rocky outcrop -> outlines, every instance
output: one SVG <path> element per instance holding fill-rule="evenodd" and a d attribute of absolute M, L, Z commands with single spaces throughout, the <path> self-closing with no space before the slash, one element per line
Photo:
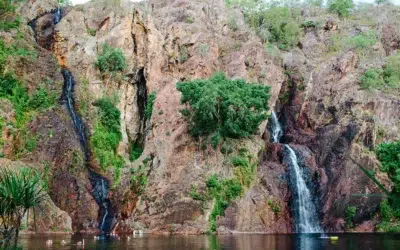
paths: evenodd
<path fill-rule="evenodd" d="M 359 169 L 358 164 L 376 173 L 376 177 L 386 185 L 390 186 L 387 176 L 379 172 L 378 162 L 371 151 L 379 142 L 399 138 L 400 100 L 397 94 L 360 89 L 358 81 L 364 70 L 373 66 L 382 67 L 387 56 L 399 48 L 397 26 L 385 19 L 380 20 L 376 27 L 382 40 L 373 45 L 373 54 L 361 55 L 355 50 L 331 51 L 333 36 L 344 34 L 354 35 L 370 30 L 373 26 L 344 23 L 321 12 L 316 17 L 304 10 L 303 15 L 315 21 L 322 16 L 324 25 L 306 28 L 297 48 L 283 54 L 283 67 L 265 51 L 263 43 L 246 24 L 241 10 L 227 8 L 223 0 L 188 1 L 182 0 L 151 0 L 141 4 L 126 1 L 116 4 L 105 1 L 96 1 L 60 10 L 62 19 L 54 23 L 55 0 L 22 2 L 19 10 L 26 24 L 30 23 L 35 30 L 35 34 L 28 25 L 23 26 L 24 43 L 34 48 L 39 55 L 35 62 L 20 60 L 8 64 L 23 81 L 30 93 L 39 88 L 39 81 L 48 79 L 54 83 L 45 87 L 60 97 L 63 81 L 59 66 L 67 68 L 74 75 L 76 107 L 88 128 L 90 136 L 96 124 L 97 111 L 92 102 L 104 96 L 112 97 L 121 113 L 122 140 L 117 150 L 126 163 L 120 174 L 120 179 L 115 181 L 116 172 L 113 168 L 102 170 L 94 158 L 90 160 L 90 168 L 110 180 L 110 199 L 116 214 L 116 231 L 123 232 L 141 229 L 154 233 L 198 234 L 208 231 L 212 200 L 204 208 L 188 194 L 193 184 L 204 189 L 206 179 L 214 173 L 224 177 L 232 177 L 230 158 L 243 147 L 255 158 L 259 158 L 256 179 L 240 198 L 231 203 L 224 215 L 217 218 L 218 232 L 290 233 L 294 230 L 291 207 L 291 193 L 288 186 L 287 166 L 283 163 L 283 144 L 270 143 L 265 121 L 260 127 L 260 133 L 247 140 L 232 140 L 233 153 L 226 155 L 210 148 L 201 149 L 201 142 L 195 141 L 187 132 L 187 125 L 180 112 L 180 94 L 176 88 L 176 82 L 209 77 L 217 71 L 223 71 L 231 78 L 240 78 L 271 86 L 270 107 L 279 111 L 285 134 L 281 142 L 290 144 L 299 159 L 299 166 L 307 170 L 322 226 L 328 231 L 345 231 L 344 211 L 347 206 L 356 206 L 355 230 L 370 231 L 376 223 L 370 217 L 377 209 L 380 198 L 356 195 L 379 193 L 377 186 Z M 46 231 L 61 223 L 57 228 L 85 232 L 97 232 L 99 221 L 99 206 L 94 199 L 82 148 L 66 109 L 60 102 L 56 107 L 39 113 L 29 124 L 29 132 L 38 136 L 37 148 L 21 157 L 21 161 L 37 166 L 44 163 L 49 172 L 51 202 L 44 209 L 51 211 L 50 216 L 39 220 L 40 227 Z M 127 60 L 127 69 L 119 74 L 102 74 L 94 65 L 105 43 L 122 50 Z M 19 139 L 12 136 L 12 127 L 2 127 L 3 151 L 6 158 L 14 159 Z M 131 185 L 132 172 L 145 165 L 148 182 L 144 191 L 140 192 Z M 9 101 L 0 100 L 0 115 L 8 121 L 14 121 L 15 115 Z M 151 119 L 145 118 L 144 113 L 147 97 L 152 92 L 157 93 Z M 144 152 L 135 162 L 129 162 L 129 151 L 133 143 L 143 146 Z M 14 40 L 13 34 L 5 33 L 4 38 L 10 45 Z M 236 28 L 228 24 L 232 19 L 236 20 Z"/>

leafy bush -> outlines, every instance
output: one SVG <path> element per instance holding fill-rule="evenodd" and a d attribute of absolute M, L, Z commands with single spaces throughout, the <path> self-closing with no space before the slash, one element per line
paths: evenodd
<path fill-rule="evenodd" d="M 301 30 L 300 26 L 292 14 L 291 9 L 284 7 L 274 7 L 268 9 L 250 13 L 246 15 L 247 20 L 253 28 L 255 28 L 258 33 L 264 40 L 272 43 L 276 43 L 280 49 L 284 50 L 288 50 L 296 45 L 298 41 L 299 35 Z"/>
<path fill-rule="evenodd" d="M 274 213 L 275 215 L 279 214 L 279 213 L 281 210 L 281 204 L 280 206 L 279 202 L 274 201 L 271 199 L 268 200 L 268 205 Z"/>
<path fill-rule="evenodd" d="M 207 136 L 217 132 L 223 137 L 238 138 L 248 137 L 256 132 L 260 123 L 267 118 L 269 95 L 269 87 L 255 84 L 248 84 L 243 80 L 228 80 L 223 73 L 216 74 L 208 80 L 195 80 L 191 82 L 182 82 L 177 84 L 177 88 L 182 94 L 182 103 L 191 105 L 181 111 L 184 116 L 188 118 L 191 135 L 195 137 L 202 136 Z"/>
<path fill-rule="evenodd" d="M 349 16 L 351 11 L 355 6 L 353 0 L 329 0 L 328 3 L 328 7 L 331 12 L 338 14 L 339 17 L 341 18 Z"/>
<path fill-rule="evenodd" d="M 143 194 L 143 192 L 144 192 L 148 182 L 148 177 L 144 166 L 140 165 L 137 170 L 136 170 L 132 168 L 130 170 L 131 177 L 130 175 L 130 184 L 132 189 L 139 195 Z"/>
<path fill-rule="evenodd" d="M 133 143 L 130 148 L 130 152 L 129 157 L 130 155 L 130 161 L 132 162 L 136 160 L 141 156 L 143 152 L 143 148 L 141 146 L 134 143 Z"/>
<path fill-rule="evenodd" d="M 373 68 L 366 70 L 361 79 L 361 87 L 364 89 L 378 89 L 384 86 L 385 86 L 385 82 L 383 78 L 383 70 L 381 69 Z"/>
<path fill-rule="evenodd" d="M 366 49 L 367 50 L 371 48 L 371 46 L 375 45 L 378 40 L 377 35 L 375 31 L 370 31 L 366 32 L 363 32 L 355 36 L 349 38 L 344 42 L 346 43 L 348 47 L 353 48 L 359 53 L 363 53 Z"/>
<path fill-rule="evenodd" d="M 396 88 L 400 88 L 400 53 L 395 54 L 395 55 L 388 57 L 387 62 L 384 68 L 384 75 L 385 81 L 389 87 Z"/>
<path fill-rule="evenodd" d="M 125 70 L 126 66 L 126 60 L 121 49 L 116 48 L 112 48 L 112 47 L 105 43 L 102 50 L 101 54 L 97 57 L 97 61 L 94 65 L 102 72 L 114 72 L 121 71 Z"/>
<path fill-rule="evenodd" d="M 400 192 L 400 141 L 397 142 L 387 143 L 385 143 L 381 144 L 377 147 L 376 152 L 378 158 L 381 163 L 381 169 L 383 172 L 387 172 L 394 183 L 395 187 L 395 192 Z"/>
<path fill-rule="evenodd" d="M 232 17 L 229 18 L 228 23 L 228 27 L 233 31 L 237 31 L 239 28 L 239 24 L 238 26 L 237 20 L 236 18 L 232 16 Z"/>
<path fill-rule="evenodd" d="M 145 116 L 147 120 L 150 120 L 152 115 L 154 103 L 156 98 L 156 94 L 157 93 L 153 92 L 151 93 L 150 93 L 147 99 L 147 101 L 145 109 Z"/>
<path fill-rule="evenodd" d="M 350 207 L 346 207 L 345 212 L 345 223 L 347 228 L 351 228 L 355 225 L 353 225 L 353 220 L 356 214 L 357 208 L 354 206 L 348 206 Z"/>
<path fill-rule="evenodd" d="M 40 86 L 38 90 L 32 95 L 29 101 L 29 104 L 30 108 L 35 109 L 44 110 L 49 108 L 55 105 L 57 96 L 53 93 L 50 93 L 47 89 L 42 86 Z"/>
<path fill-rule="evenodd" d="M 120 129 L 120 112 L 107 97 L 96 101 L 94 105 L 98 107 L 99 121 L 96 125 L 91 140 L 93 147 L 94 154 L 96 159 L 99 163 L 103 170 L 105 170 L 112 165 L 116 169 L 116 173 L 119 173 L 119 169 L 123 167 L 124 161 L 122 157 L 116 154 L 117 148 L 119 144 L 122 139 L 122 135 Z"/>

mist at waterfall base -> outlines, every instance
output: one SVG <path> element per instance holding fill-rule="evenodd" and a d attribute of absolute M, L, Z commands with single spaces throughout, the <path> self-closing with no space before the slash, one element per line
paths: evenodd
<path fill-rule="evenodd" d="M 285 143 L 283 163 L 288 166 L 289 180 L 289 186 L 292 193 L 292 209 L 295 219 L 295 233 L 321 233 L 323 232 L 319 225 L 318 217 L 312 195 L 305 181 L 309 176 L 300 168 L 295 151 L 287 144 Z M 271 140 L 274 143 L 279 143 L 283 133 L 282 127 L 275 112 L 272 112 L 270 120 Z"/>
<path fill-rule="evenodd" d="M 92 187 L 92 194 L 94 198 L 100 209 L 100 216 L 99 229 L 104 233 L 110 233 L 114 219 L 114 214 L 111 203 L 108 197 L 109 189 L 109 182 L 105 178 L 98 174 L 94 172 L 89 168 L 87 168 L 89 172 L 89 177 Z M 67 108 L 74 126 L 76 132 L 79 138 L 80 143 L 86 159 L 86 165 L 90 160 L 90 150 L 88 144 L 87 130 L 85 125 L 80 116 L 76 113 L 74 103 L 74 94 L 73 96 L 75 82 L 71 73 L 71 72 L 66 69 L 62 69 L 62 74 L 64 78 L 64 84 L 61 101 L 65 104 Z"/>

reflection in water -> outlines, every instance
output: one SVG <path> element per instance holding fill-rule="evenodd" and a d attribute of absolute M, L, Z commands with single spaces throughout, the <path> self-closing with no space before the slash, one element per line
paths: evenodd
<path fill-rule="evenodd" d="M 324 249 L 328 249 L 373 250 L 389 250 L 400 249 L 400 234 L 339 234 L 339 240 L 325 239 L 321 239 L 318 234 L 271 235 L 251 234 L 238 234 L 236 235 L 221 235 L 169 236 L 146 235 L 133 237 L 132 235 L 121 235 L 120 239 L 116 238 L 102 238 L 96 241 L 93 236 L 67 235 L 59 235 L 23 236 L 20 241 L 20 245 L 25 249 L 58 249 L 62 250 L 73 249 L 123 249 L 158 250 L 232 250 L 286 250 L 299 249 L 303 250 Z M 85 247 L 78 246 L 77 242 L 82 241 L 83 237 L 85 240 Z M 49 247 L 44 243 L 49 239 L 53 240 L 53 245 Z M 62 240 L 66 241 L 67 245 L 61 245 Z"/>

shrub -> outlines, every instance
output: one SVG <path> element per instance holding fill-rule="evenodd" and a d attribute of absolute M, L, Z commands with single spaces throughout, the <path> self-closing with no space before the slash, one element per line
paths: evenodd
<path fill-rule="evenodd" d="M 384 68 L 384 76 L 386 84 L 390 87 L 395 88 L 400 88 L 400 53 L 395 54 L 395 55 L 388 57 L 387 62 Z"/>
<path fill-rule="evenodd" d="M 144 192 L 148 182 L 148 177 L 144 167 L 141 165 L 140 165 L 137 170 L 136 170 L 132 168 L 130 170 L 131 177 L 130 175 L 130 184 L 132 189 L 139 195 L 143 194 L 143 192 Z"/>
<path fill-rule="evenodd" d="M 44 110 L 49 108 L 55 105 L 57 96 L 53 93 L 49 93 L 47 89 L 42 86 L 40 86 L 38 90 L 32 95 L 29 101 L 29 104 L 30 108 L 35 109 Z"/>
<path fill-rule="evenodd" d="M 132 162 L 136 160 L 141 156 L 143 152 L 143 148 L 140 145 L 133 143 L 130 148 L 130 152 L 129 157 L 130 155 L 130 161 Z"/>
<path fill-rule="evenodd" d="M 328 2 L 328 7 L 331 12 L 338 14 L 339 17 L 341 18 L 346 17 L 350 15 L 350 12 L 355 6 L 353 2 L 353 0 L 331 0 L 329 1 Z"/>
<path fill-rule="evenodd" d="M 177 88 L 182 94 L 182 103 L 191 105 L 180 112 L 188 119 L 191 135 L 195 137 L 202 136 L 207 136 L 219 131 L 222 137 L 239 138 L 244 138 L 254 134 L 257 130 L 260 123 L 267 118 L 269 95 L 269 87 L 256 84 L 248 84 L 243 80 L 228 80 L 223 73 L 216 74 L 208 80 L 195 80 L 191 82 L 182 82 L 177 84 Z"/>
<path fill-rule="evenodd" d="M 87 27 L 87 32 L 92 36 L 96 36 L 97 30 L 96 29 L 88 28 Z"/>
<path fill-rule="evenodd" d="M 156 94 L 157 93 L 154 92 L 150 93 L 147 99 L 145 110 L 145 116 L 147 120 L 150 120 L 152 115 L 154 103 L 156 98 Z"/>
<path fill-rule="evenodd" d="M 280 206 L 279 202 L 274 201 L 271 199 L 268 200 L 268 205 L 274 213 L 275 215 L 279 214 L 279 213 L 281 210 L 281 204 Z"/>
<path fill-rule="evenodd" d="M 376 32 L 374 31 L 369 31 L 367 32 L 363 32 L 355 36 L 351 37 L 346 40 L 347 45 L 354 49 L 358 52 L 364 52 L 362 51 L 368 49 L 372 46 L 375 45 L 377 41 L 378 41 Z"/>
<path fill-rule="evenodd" d="M 126 60 L 121 49 L 116 48 L 112 48 L 112 47 L 105 43 L 102 50 L 101 54 L 97 57 L 97 61 L 94 65 L 102 72 L 114 72 L 121 71 L 125 70 L 126 66 Z"/>
<path fill-rule="evenodd" d="M 361 87 L 364 89 L 370 89 L 375 88 L 373 89 L 378 89 L 386 85 L 385 84 L 383 77 L 383 70 L 381 69 L 373 68 L 366 70 L 361 79 Z"/>
<path fill-rule="evenodd" d="M 122 135 L 120 129 L 120 112 L 112 103 L 108 98 L 104 98 L 96 101 L 93 105 L 98 106 L 99 120 L 94 129 L 94 132 L 91 138 L 94 154 L 96 159 L 99 163 L 103 170 L 107 169 L 108 167 L 113 166 L 116 170 L 116 174 L 118 174 L 120 169 L 124 164 L 123 158 L 118 155 L 116 151 L 119 144 L 122 139 Z"/>
<path fill-rule="evenodd" d="M 357 208 L 354 206 L 350 206 L 345 209 L 345 223 L 347 228 L 351 228 L 355 225 L 353 225 L 353 220 L 356 214 L 356 212 Z"/>
<path fill-rule="evenodd" d="M 299 35 L 301 30 L 299 25 L 294 17 L 293 17 L 290 9 L 286 7 L 275 7 L 264 10 L 247 15 L 247 20 L 252 27 L 256 29 L 259 35 L 261 35 L 264 40 L 272 43 L 276 43 L 280 49 L 284 50 L 288 50 L 296 45 L 298 41 Z"/>
<path fill-rule="evenodd" d="M 395 192 L 400 192 L 400 141 L 397 142 L 387 143 L 385 143 L 381 144 L 377 147 L 376 152 L 378 158 L 381 163 L 381 169 L 383 172 L 387 172 L 394 183 L 395 187 Z"/>

